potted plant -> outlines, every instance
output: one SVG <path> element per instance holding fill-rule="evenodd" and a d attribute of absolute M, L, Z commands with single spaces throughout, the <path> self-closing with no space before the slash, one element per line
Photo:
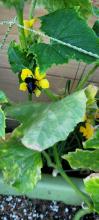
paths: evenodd
<path fill-rule="evenodd" d="M 0 91 L 0 166 L 1 173 L 0 190 L 1 194 L 7 194 L 20 195 L 24 194 L 33 198 L 52 199 L 67 202 L 65 203 L 78 205 L 83 204 L 83 209 L 78 212 L 74 219 L 78 219 L 87 213 L 99 212 L 99 176 L 98 172 L 99 168 L 99 130 L 98 126 L 99 118 L 98 88 L 93 85 L 86 86 L 87 82 L 99 66 L 99 23 L 97 20 L 92 30 L 87 23 L 89 15 L 98 13 L 97 7 L 94 7 L 91 1 L 87 0 L 86 3 L 81 0 L 77 1 L 60 1 L 44 0 L 40 1 L 32 0 L 30 10 L 29 19 L 24 20 L 24 6 L 27 0 L 1 0 L 6 6 L 15 8 L 16 12 L 16 18 L 12 21 L 8 21 L 8 24 L 17 26 L 19 31 L 19 42 L 11 41 L 8 50 L 8 58 L 12 69 L 19 81 L 19 89 L 23 92 L 27 92 L 28 96 L 28 102 L 17 104 L 11 102 L 6 96 L 3 91 Z M 68 80 L 64 89 L 58 94 L 54 94 L 50 87 L 50 83 L 47 79 L 46 71 L 53 65 L 68 63 L 72 59 L 84 62 L 88 64 L 93 64 L 91 70 L 82 77 L 73 92 L 71 90 L 72 86 L 72 82 Z M 34 11 L 37 3 L 42 3 L 48 12 L 47 15 L 37 18 L 34 17 Z M 5 134 L 6 120 L 9 117 L 17 122 L 12 132 Z M 33 96 L 39 97 L 43 91 L 50 99 L 50 103 L 43 103 L 33 102 Z M 40 26 L 39 30 L 35 30 L 34 26 L 35 22 L 40 22 Z M 79 172 L 79 177 L 73 177 L 73 169 L 75 169 L 75 173 Z M 45 43 L 46 36 L 48 39 L 48 43 Z M 68 176 L 68 170 L 70 170 L 70 174 Z"/>

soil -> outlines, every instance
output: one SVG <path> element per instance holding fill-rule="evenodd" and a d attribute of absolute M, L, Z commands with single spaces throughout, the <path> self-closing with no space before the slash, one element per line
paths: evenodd
<path fill-rule="evenodd" d="M 69 206 L 60 202 L 39 200 L 34 200 L 24 197 L 5 196 L 0 195 L 0 220 L 72 220 L 75 214 L 81 207 Z M 82 220 L 99 220 L 99 215 L 95 214 L 86 215 Z"/>

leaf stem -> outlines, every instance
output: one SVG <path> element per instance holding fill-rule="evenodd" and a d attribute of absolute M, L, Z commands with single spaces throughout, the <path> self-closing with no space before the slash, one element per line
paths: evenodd
<path fill-rule="evenodd" d="M 53 151 L 54 155 L 55 163 L 52 162 L 50 157 L 46 151 L 43 151 L 42 153 L 45 158 L 47 161 L 48 166 L 51 167 L 52 167 L 59 171 L 59 172 L 65 181 L 74 189 L 76 193 L 80 195 L 83 199 L 83 201 L 87 204 L 89 208 L 88 210 L 93 210 L 92 209 L 92 203 L 91 205 L 90 201 L 86 195 L 81 191 L 79 189 L 74 183 L 68 176 L 63 169 L 61 164 L 57 149 L 57 145 L 56 143 L 53 147 Z M 93 211 L 89 211 L 91 212 Z"/>
<path fill-rule="evenodd" d="M 49 89 L 45 89 L 47 90 L 44 90 L 44 93 L 49 97 L 51 101 L 58 101 L 61 97 L 58 95 L 57 95 L 50 90 Z"/>
<path fill-rule="evenodd" d="M 22 50 L 23 49 L 27 48 L 26 47 L 26 40 L 25 36 L 24 29 L 19 27 L 19 38 Z M 23 10 L 17 10 L 17 18 L 19 25 L 24 26 L 23 21 Z"/>
<path fill-rule="evenodd" d="M 68 182 L 68 183 L 75 191 L 77 193 L 82 197 L 84 201 L 88 206 L 90 208 L 92 208 L 92 205 L 86 195 L 81 191 L 79 189 L 74 183 L 68 176 L 64 171 L 61 164 L 57 149 L 57 145 L 54 145 L 53 150 L 55 160 L 57 168 L 57 169 L 66 182 Z"/>
<path fill-rule="evenodd" d="M 99 67 L 99 65 L 97 62 L 90 71 L 86 74 L 85 75 L 79 83 L 76 89 L 76 91 L 83 89 L 83 88 L 88 81 L 90 77 L 94 74 L 95 70 Z"/>
<path fill-rule="evenodd" d="M 32 19 L 34 16 L 34 12 L 37 0 L 32 0 L 30 8 L 29 17 L 29 19 Z"/>
<path fill-rule="evenodd" d="M 55 169 L 55 164 L 52 162 L 50 157 L 46 151 L 43 151 L 42 153 L 45 158 L 47 162 L 48 167 L 54 167 Z"/>
<path fill-rule="evenodd" d="M 73 219 L 74 220 L 80 220 L 81 218 L 82 217 L 87 214 L 89 214 L 93 212 L 89 209 L 80 209 L 75 215 Z"/>

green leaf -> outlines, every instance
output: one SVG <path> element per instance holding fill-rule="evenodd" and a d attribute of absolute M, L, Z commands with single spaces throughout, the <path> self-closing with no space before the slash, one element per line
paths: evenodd
<path fill-rule="evenodd" d="M 59 101 L 51 103 L 52 104 L 34 104 L 30 103 L 24 104 L 19 105 L 13 108 L 9 108 L 7 112 L 8 115 L 18 120 L 22 123 L 21 127 L 17 128 L 15 132 L 14 131 L 14 135 L 18 136 L 18 134 L 21 138 L 22 143 L 27 147 L 36 150 L 41 151 L 53 146 L 55 143 L 61 140 L 65 140 L 68 136 L 70 132 L 72 132 L 77 124 L 82 121 L 86 110 L 86 97 L 84 91 L 80 91 L 80 92 L 75 93 Z"/>
<path fill-rule="evenodd" d="M 5 138 L 5 117 L 4 113 L 1 108 L 0 106 L 0 138 Z"/>
<path fill-rule="evenodd" d="M 99 20 L 95 21 L 95 23 L 93 27 L 93 29 L 98 37 L 99 37 Z"/>
<path fill-rule="evenodd" d="M 44 0 L 39 0 L 39 3 L 42 3 L 49 12 L 52 12 L 57 10 L 66 8 L 66 9 L 70 8 L 74 8 L 77 9 L 80 15 L 86 18 L 91 14 L 92 14 L 92 4 L 90 0 L 74 0 L 76 1 L 72 0 L 47 0 L 48 1 Z"/>
<path fill-rule="evenodd" d="M 27 191 L 31 191 L 37 183 L 41 178 L 41 171 L 42 165 L 41 154 L 32 150 L 26 148 L 21 144 L 19 140 L 15 139 L 11 139 L 6 142 L 0 144 L 0 169 L 3 173 L 4 179 L 8 184 L 10 184 L 18 190 L 25 193 Z"/>
<path fill-rule="evenodd" d="M 92 174 L 85 179 L 84 180 L 85 187 L 87 192 L 90 196 L 94 204 L 94 210 L 99 213 L 99 173 L 94 174 L 96 173 Z"/>
<path fill-rule="evenodd" d="M 92 57 L 96 57 L 95 56 L 96 53 L 98 59 L 99 57 L 99 39 L 94 32 L 87 24 L 84 19 L 83 19 L 79 16 L 75 10 L 71 9 L 65 10 L 67 9 L 63 9 L 42 17 L 40 17 L 41 22 L 41 31 L 42 31 L 47 35 L 66 44 L 69 48 L 71 44 L 71 48 L 83 53 L 88 54 L 91 52 L 92 53 Z"/>
<path fill-rule="evenodd" d="M 40 17 L 41 22 L 41 31 L 42 31 L 51 38 L 51 44 L 45 44 L 39 43 L 41 44 L 34 45 L 30 48 L 29 52 L 35 54 L 38 63 L 41 69 L 41 70 L 45 70 L 50 67 L 54 64 L 61 64 L 66 63 L 71 59 L 75 59 L 78 61 L 83 61 L 86 63 L 90 63 L 95 62 L 98 58 L 99 60 L 99 39 L 96 35 L 94 31 L 89 27 L 88 26 L 84 19 L 81 18 L 77 13 L 77 12 L 72 9 L 63 9 L 42 17 Z M 43 52 L 43 57 L 42 54 L 42 50 Z"/>
<path fill-rule="evenodd" d="M 66 155 L 62 156 L 63 159 L 67 160 L 72 168 L 77 169 L 79 168 L 88 169 L 95 171 L 99 171 L 99 149 L 92 151 L 87 151 L 89 150 L 84 151 L 84 150 L 77 149 L 75 152 L 71 152 Z"/>
<path fill-rule="evenodd" d="M 56 65 L 61 64 L 68 63 L 70 59 L 78 60 L 76 61 L 81 61 L 83 60 L 84 62 L 89 64 L 96 60 L 96 59 L 90 56 L 83 53 L 78 52 L 73 49 L 66 46 L 64 46 L 60 44 L 54 44 L 52 45 L 48 44 L 40 43 L 35 45 L 34 46 L 33 44 L 29 50 L 29 53 L 35 54 L 36 60 L 40 68 L 41 72 L 44 72 L 53 65 L 55 64 Z M 42 54 L 42 50 L 43 52 L 43 57 Z"/>
<path fill-rule="evenodd" d="M 11 65 L 12 71 L 16 73 L 21 71 L 22 69 L 27 68 L 28 64 L 29 65 L 27 60 L 26 57 L 25 53 L 23 53 L 23 52 L 19 46 L 20 45 L 18 45 L 13 41 L 12 41 L 9 46 L 8 51 L 8 57 L 10 65 Z"/>
<path fill-rule="evenodd" d="M 7 103 L 8 101 L 6 96 L 3 91 L 0 90 L 0 104 Z"/>
<path fill-rule="evenodd" d="M 84 145 L 83 143 L 84 148 L 91 148 L 89 149 L 93 148 L 97 148 L 95 149 L 99 148 L 99 128 L 94 134 L 94 136 L 90 139 L 85 142 L 84 141 Z"/>

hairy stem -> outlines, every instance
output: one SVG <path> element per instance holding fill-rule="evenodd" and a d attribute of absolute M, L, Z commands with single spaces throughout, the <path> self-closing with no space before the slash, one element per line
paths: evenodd
<path fill-rule="evenodd" d="M 46 151 L 43 151 L 42 153 L 45 158 L 47 162 L 48 167 L 52 167 L 55 168 L 55 164 L 52 162 L 50 157 Z"/>
<path fill-rule="evenodd" d="M 44 90 L 44 93 L 49 97 L 51 101 L 58 101 L 60 98 L 61 97 L 57 95 L 50 90 L 49 89 L 45 89 L 47 90 Z"/>
<path fill-rule="evenodd" d="M 19 27 L 19 38 L 22 50 L 23 49 L 27 48 L 26 47 L 26 40 L 24 30 L 23 28 Z M 23 21 L 23 10 L 17 10 L 17 18 L 19 25 L 24 26 Z"/>
<path fill-rule="evenodd" d="M 85 75 L 81 80 L 78 85 L 76 89 L 76 91 L 83 89 L 83 88 L 86 84 L 90 78 L 94 73 L 95 71 L 99 66 L 99 64 L 95 64 L 91 70 L 86 74 Z"/>
<path fill-rule="evenodd" d="M 38 0 L 32 0 L 30 8 L 29 17 L 29 19 L 32 19 L 34 16 L 34 12 L 37 1 Z"/>
<path fill-rule="evenodd" d="M 79 189 L 74 183 L 72 180 L 71 182 L 71 180 L 68 176 L 64 171 L 61 164 L 57 149 L 57 147 L 58 146 L 54 145 L 53 149 L 55 161 L 56 163 L 57 169 L 66 182 L 68 182 L 68 183 L 75 191 L 77 193 L 82 197 L 84 201 L 88 206 L 90 208 L 92 208 L 92 205 L 91 205 L 89 200 L 85 194 L 81 191 Z"/>

